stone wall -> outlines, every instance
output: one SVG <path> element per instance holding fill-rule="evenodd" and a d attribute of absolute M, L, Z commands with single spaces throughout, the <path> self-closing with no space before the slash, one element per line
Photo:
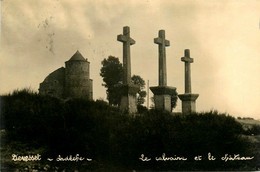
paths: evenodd
<path fill-rule="evenodd" d="M 65 73 L 65 93 L 66 97 L 83 98 L 93 99 L 92 98 L 92 80 L 89 79 L 89 62 L 87 61 L 68 61 L 64 64 L 66 64 Z"/>
<path fill-rule="evenodd" d="M 49 74 L 41 84 L 40 82 L 39 94 L 45 95 L 49 95 L 55 97 L 59 97 L 63 98 L 64 96 L 64 92 L 65 74 L 65 69 L 66 68 L 62 67 Z"/>

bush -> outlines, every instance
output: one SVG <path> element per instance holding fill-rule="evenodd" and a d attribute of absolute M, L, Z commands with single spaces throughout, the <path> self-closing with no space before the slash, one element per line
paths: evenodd
<path fill-rule="evenodd" d="M 237 122 L 233 117 L 216 112 L 200 113 L 188 115 L 175 114 L 153 110 L 148 110 L 139 106 L 140 115 L 132 116 L 125 114 L 121 114 L 118 109 L 110 106 L 105 102 L 100 100 L 95 101 L 88 101 L 81 99 L 73 99 L 68 101 L 64 101 L 54 98 L 46 96 L 41 96 L 35 93 L 21 91 L 5 96 L 1 96 L 1 118 L 5 121 L 6 139 L 5 146 L 18 142 L 22 145 L 26 145 L 28 149 L 44 149 L 43 153 L 43 157 L 49 157 L 54 158 L 58 155 L 75 155 L 76 153 L 93 159 L 92 163 L 54 163 L 53 165 L 61 168 L 74 169 L 80 169 L 84 168 L 89 170 L 100 169 L 116 171 L 121 171 L 127 169 L 138 169 L 142 170 L 146 169 L 161 170 L 218 170 L 251 169 L 256 166 L 254 161 L 245 161 L 224 163 L 219 160 L 220 157 L 227 153 L 232 154 L 238 153 L 248 156 L 254 155 L 255 150 L 252 144 L 242 136 L 243 130 L 241 124 Z M 187 157 L 188 161 L 157 162 L 153 159 L 162 155 L 164 153 L 169 156 L 177 155 Z M 153 158 L 152 161 L 145 163 L 139 160 L 141 154 Z M 206 160 L 207 155 L 210 151 L 218 159 L 215 161 L 210 161 Z M 193 161 L 194 156 L 201 155 L 205 158 L 200 162 Z M 13 148 L 14 152 L 19 149 L 14 144 Z"/>
<path fill-rule="evenodd" d="M 260 125 L 257 125 L 256 124 L 249 126 L 246 130 L 245 128 L 244 134 L 249 135 L 260 135 Z"/>

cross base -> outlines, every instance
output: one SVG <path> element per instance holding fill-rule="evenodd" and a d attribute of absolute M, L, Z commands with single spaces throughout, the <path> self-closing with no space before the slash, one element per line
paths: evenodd
<path fill-rule="evenodd" d="M 194 112 L 196 112 L 196 100 L 199 96 L 199 94 L 195 94 L 188 93 L 184 94 L 181 94 L 177 96 L 181 99 L 182 103 L 182 113 L 185 114 L 190 114 Z"/>
<path fill-rule="evenodd" d="M 171 95 L 174 94 L 175 94 L 176 89 L 175 87 L 163 86 L 158 86 L 156 87 L 150 87 L 150 90 L 153 92 L 154 96 L 155 109 L 169 111 L 167 112 L 171 112 L 172 108 L 171 107 Z"/>
<path fill-rule="evenodd" d="M 136 85 L 129 84 L 125 84 L 123 85 L 119 85 L 118 87 L 120 92 L 122 96 L 121 95 L 120 109 L 122 112 L 126 112 L 127 113 L 132 114 L 137 112 L 137 104 L 136 95 L 140 88 Z"/>

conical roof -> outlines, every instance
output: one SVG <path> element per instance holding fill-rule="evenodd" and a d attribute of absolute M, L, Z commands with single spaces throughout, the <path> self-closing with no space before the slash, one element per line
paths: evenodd
<path fill-rule="evenodd" d="M 86 61 L 86 60 L 78 50 L 77 50 L 75 54 L 68 60 L 70 61 Z"/>

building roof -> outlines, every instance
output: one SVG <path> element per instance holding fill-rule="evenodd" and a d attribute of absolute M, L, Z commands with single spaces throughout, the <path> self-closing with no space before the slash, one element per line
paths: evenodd
<path fill-rule="evenodd" d="M 68 60 L 70 61 L 86 61 L 86 60 L 78 50 L 77 50 L 75 54 Z"/>
<path fill-rule="evenodd" d="M 62 67 L 58 69 L 49 74 L 44 80 L 44 82 L 51 82 L 55 80 L 60 81 L 58 82 L 62 83 L 64 79 L 63 80 L 65 72 L 65 68 L 63 67 Z"/>

